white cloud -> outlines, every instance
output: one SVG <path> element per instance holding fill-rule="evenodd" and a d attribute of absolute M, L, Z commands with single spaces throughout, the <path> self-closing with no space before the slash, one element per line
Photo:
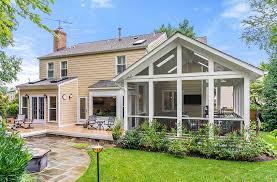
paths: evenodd
<path fill-rule="evenodd" d="M 229 1 L 224 1 L 223 6 L 225 7 L 223 12 L 222 12 L 221 16 L 225 18 L 232 18 L 242 20 L 240 19 L 244 18 L 249 15 L 250 11 L 250 7 L 248 3 L 245 1 L 231 0 L 227 0 Z"/>
<path fill-rule="evenodd" d="M 92 8 L 109 8 L 113 7 L 112 4 L 111 0 L 92 0 L 92 6 L 91 4 Z"/>
<path fill-rule="evenodd" d="M 19 84 L 21 84 L 29 81 L 29 79 L 32 80 L 37 80 L 39 77 L 39 66 L 37 58 L 37 53 L 35 52 L 36 48 L 35 44 L 34 46 L 34 42 L 35 40 L 31 37 L 25 36 L 21 36 L 19 37 L 15 37 L 15 42 L 14 46 L 10 47 L 9 46 L 6 50 L 9 55 L 15 55 L 18 57 L 22 58 L 22 66 L 21 64 L 22 71 L 19 72 L 18 76 L 18 80 L 12 83 L 7 85 L 9 87 L 13 87 Z"/>

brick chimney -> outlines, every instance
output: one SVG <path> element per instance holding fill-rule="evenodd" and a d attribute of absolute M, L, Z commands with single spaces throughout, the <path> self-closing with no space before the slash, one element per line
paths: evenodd
<path fill-rule="evenodd" d="M 55 52 L 66 48 L 66 34 L 63 30 L 62 28 L 59 28 L 55 30 L 54 31 L 56 35 L 54 36 L 53 43 L 53 51 Z"/>

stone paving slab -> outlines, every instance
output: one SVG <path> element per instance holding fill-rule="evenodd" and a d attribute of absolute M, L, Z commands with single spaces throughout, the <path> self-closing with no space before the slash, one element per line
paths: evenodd
<path fill-rule="evenodd" d="M 72 143 L 72 139 L 60 137 L 51 137 L 38 137 L 30 138 L 26 139 L 26 144 L 28 147 L 32 147 L 45 149 L 49 149 L 51 150 L 48 155 L 48 167 L 42 171 L 38 173 L 31 174 L 39 181 L 44 182 L 44 181 L 51 182 L 74 182 L 84 173 L 88 166 L 90 162 L 90 158 L 88 155 L 86 150 L 82 150 L 74 148 L 70 144 Z"/>

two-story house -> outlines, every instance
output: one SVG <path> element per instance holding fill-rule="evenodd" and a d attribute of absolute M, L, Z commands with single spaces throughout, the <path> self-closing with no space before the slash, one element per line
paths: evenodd
<path fill-rule="evenodd" d="M 54 39 L 54 52 L 47 55 L 39 57 L 39 70 L 40 80 L 17 86 L 20 98 L 20 112 L 37 122 L 46 123 L 54 123 L 60 126 L 72 125 L 81 123 L 87 119 L 89 115 L 116 116 L 123 121 L 124 130 L 128 130 L 138 126 L 140 122 L 147 121 L 151 122 L 155 119 L 163 123 L 169 128 L 176 128 L 179 135 L 184 129 L 195 130 L 205 123 L 221 125 L 226 131 L 249 128 L 250 119 L 249 87 L 250 81 L 263 76 L 263 71 L 247 63 L 207 45 L 204 37 L 195 40 L 187 37 L 178 32 L 168 39 L 165 33 L 154 33 L 143 35 L 124 37 L 113 39 L 82 43 L 70 47 L 66 47 L 66 33 L 59 29 L 55 32 L 60 36 Z M 229 103 L 231 110 L 227 110 L 224 103 Z"/>
<path fill-rule="evenodd" d="M 34 123 L 55 123 L 61 126 L 78 123 L 85 121 L 89 114 L 92 114 L 92 100 L 89 100 L 89 93 L 93 90 L 95 86 L 99 85 L 112 91 L 110 95 L 102 94 L 98 95 L 94 102 L 95 112 L 99 112 L 121 117 L 123 116 L 123 94 L 117 89 L 111 90 L 114 85 L 109 81 L 118 74 L 122 72 L 128 67 L 167 39 L 166 34 L 162 33 L 153 33 L 142 35 L 124 37 L 120 37 L 113 39 L 82 43 L 69 47 L 66 44 L 66 34 L 62 29 L 58 29 L 54 32 L 59 36 L 53 38 L 53 52 L 47 55 L 39 57 L 39 80 L 23 84 L 17 86 L 20 96 L 20 113 L 24 114 L 29 118 L 34 119 Z M 97 109 L 97 103 L 107 106 L 107 110 Z"/>

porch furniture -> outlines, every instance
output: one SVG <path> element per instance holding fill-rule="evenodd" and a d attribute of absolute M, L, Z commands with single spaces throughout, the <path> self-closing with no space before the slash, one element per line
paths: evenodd
<path fill-rule="evenodd" d="M 33 148 L 31 151 L 32 155 L 32 159 L 28 162 L 27 170 L 32 173 L 36 172 L 40 172 L 41 171 L 45 168 L 47 167 L 48 163 L 48 154 L 50 151 L 50 150 L 38 148 Z"/>
<path fill-rule="evenodd" d="M 115 117 L 114 116 L 110 116 L 108 119 L 107 125 L 108 129 L 106 130 L 111 130 L 111 127 L 114 126 L 115 121 Z"/>
<path fill-rule="evenodd" d="M 100 131 L 102 127 L 103 131 L 104 129 L 105 120 L 97 119 L 96 122 L 98 126 L 98 128 Z"/>
<path fill-rule="evenodd" d="M 21 127 L 22 128 L 23 127 L 22 124 L 24 124 L 25 119 L 25 115 L 21 114 L 18 114 L 17 119 L 14 120 L 14 124 L 16 128 L 20 128 Z"/>
<path fill-rule="evenodd" d="M 26 124 L 29 126 L 25 127 L 25 129 L 33 129 L 34 128 L 33 125 L 33 119 L 27 119 L 24 121 L 24 124 Z"/>
<path fill-rule="evenodd" d="M 98 129 L 94 126 L 97 124 L 96 121 L 97 116 L 96 115 L 92 115 L 88 117 L 87 124 L 88 129 Z"/>

